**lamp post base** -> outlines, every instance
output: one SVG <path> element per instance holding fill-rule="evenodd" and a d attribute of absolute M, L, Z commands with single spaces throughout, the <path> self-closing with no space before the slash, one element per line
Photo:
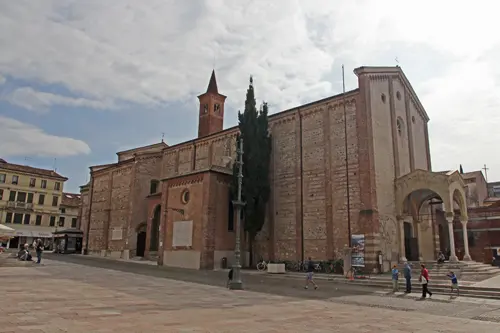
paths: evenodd
<path fill-rule="evenodd" d="M 232 280 L 229 285 L 229 289 L 234 290 L 243 290 L 243 285 L 241 280 L 239 281 Z"/>

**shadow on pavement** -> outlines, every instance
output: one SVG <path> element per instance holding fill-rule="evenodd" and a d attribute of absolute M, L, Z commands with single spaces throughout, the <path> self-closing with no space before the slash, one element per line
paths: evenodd
<path fill-rule="evenodd" d="M 69 255 L 65 255 L 46 253 L 44 257 L 51 260 L 125 272 L 139 274 L 154 277 L 214 286 L 225 288 L 227 279 L 227 272 L 223 271 L 213 271 L 186 269 L 151 265 L 130 262 L 126 262 L 90 256 Z M 364 295 L 373 293 L 375 289 L 367 287 L 339 284 L 329 281 L 316 281 L 319 287 L 318 291 L 311 288 L 304 290 L 304 281 L 282 277 L 256 274 L 245 274 L 243 271 L 242 278 L 245 290 L 275 295 L 309 299 L 324 299 L 354 295 Z"/>

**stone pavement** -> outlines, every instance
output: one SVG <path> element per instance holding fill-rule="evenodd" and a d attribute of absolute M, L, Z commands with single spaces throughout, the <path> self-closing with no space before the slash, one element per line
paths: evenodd
<path fill-rule="evenodd" d="M 319 290 L 303 290 L 283 285 L 284 289 L 288 288 L 290 296 L 285 296 L 254 291 L 231 291 L 218 286 L 187 282 L 159 277 L 56 261 L 46 260 L 44 266 L 0 268 L 0 293 L 3 297 L 0 319 L 0 332 L 72 332 L 237 332 L 400 332 L 403 327 L 406 332 L 492 332 L 500 329 L 500 324 L 494 322 L 500 315 L 500 303 L 475 304 L 461 303 L 446 303 L 438 301 L 419 301 L 362 293 L 347 294 L 340 292 L 335 298 L 335 291 L 328 291 L 332 297 L 311 300 L 308 295 L 328 294 L 326 289 L 335 289 L 328 283 L 321 284 Z"/>

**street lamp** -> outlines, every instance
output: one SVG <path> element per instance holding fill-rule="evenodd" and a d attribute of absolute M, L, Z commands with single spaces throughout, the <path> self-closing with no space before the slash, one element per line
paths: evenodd
<path fill-rule="evenodd" d="M 239 146 L 237 152 L 238 157 L 236 162 L 238 166 L 238 175 L 237 200 L 232 201 L 233 206 L 236 213 L 236 234 L 235 249 L 234 253 L 235 257 L 235 262 L 233 266 L 233 278 L 230 283 L 229 288 L 233 290 L 243 290 L 243 285 L 241 279 L 241 267 L 240 260 L 241 256 L 240 245 L 241 212 L 241 210 L 245 204 L 242 200 L 242 183 L 243 175 L 242 171 L 243 161 L 242 159 L 243 155 L 243 138 L 240 137 Z"/>

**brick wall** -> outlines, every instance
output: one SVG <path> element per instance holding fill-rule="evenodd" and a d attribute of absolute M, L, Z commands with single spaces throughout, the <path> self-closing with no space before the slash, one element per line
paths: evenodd
<path fill-rule="evenodd" d="M 148 211 L 148 200 L 147 198 L 150 193 L 150 185 L 152 180 L 161 180 L 161 175 L 162 153 L 155 153 L 153 154 L 142 154 L 136 156 L 136 162 L 132 173 L 133 179 L 133 183 L 131 186 L 131 201 L 129 204 L 129 211 L 130 215 L 126 219 L 131 222 L 129 228 L 124 230 L 124 234 L 128 239 L 128 245 L 130 250 L 132 251 L 136 249 L 137 239 L 137 234 L 135 231 L 141 223 L 149 222 L 151 216 Z M 149 240 L 147 240 L 147 245 L 146 250 L 149 250 Z M 148 229 L 148 238 L 150 234 Z"/>

